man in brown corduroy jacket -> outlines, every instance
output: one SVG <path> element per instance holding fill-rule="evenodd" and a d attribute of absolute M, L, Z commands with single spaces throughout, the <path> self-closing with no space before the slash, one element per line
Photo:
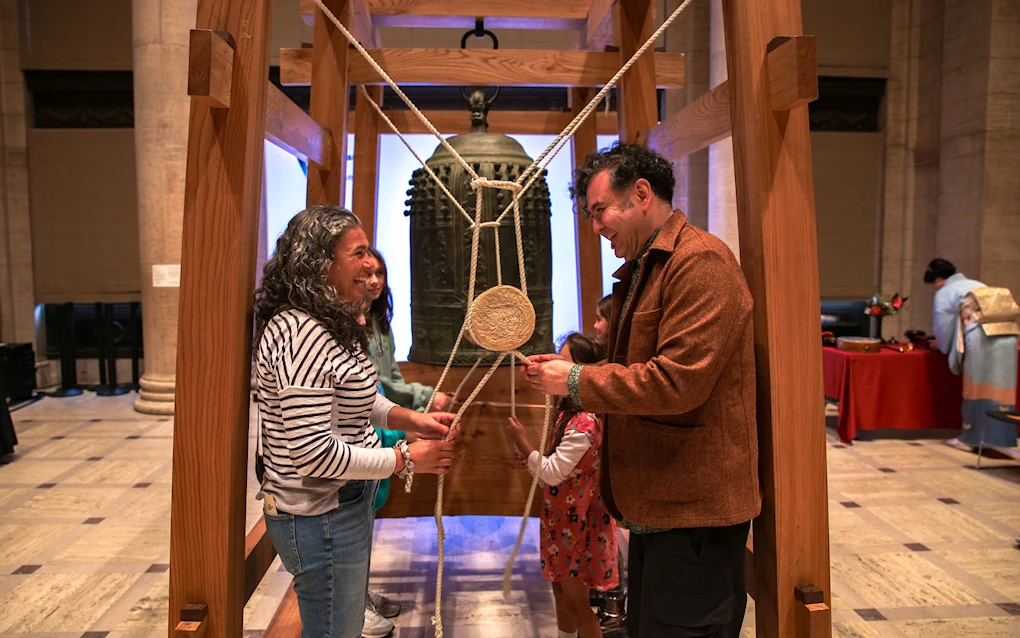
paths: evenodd
<path fill-rule="evenodd" d="M 590 216 L 594 227 L 627 262 L 615 275 L 608 360 L 599 365 L 573 365 L 553 355 L 534 357 L 526 372 L 534 387 L 549 394 L 568 395 L 585 410 L 605 416 L 600 492 L 611 513 L 630 529 L 628 634 L 632 638 L 738 637 L 745 609 L 745 545 L 751 521 L 761 510 L 755 406 L 755 368 L 750 294 L 740 267 L 723 241 L 688 223 L 683 213 L 671 209 L 674 181 L 671 164 L 655 152 L 636 145 L 618 145 L 589 156 L 575 172 L 571 192 L 580 210 Z"/>

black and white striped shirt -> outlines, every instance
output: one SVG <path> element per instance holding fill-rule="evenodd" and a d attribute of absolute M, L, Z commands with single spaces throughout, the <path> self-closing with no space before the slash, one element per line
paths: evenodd
<path fill-rule="evenodd" d="M 385 428 L 387 415 L 394 404 L 377 392 L 375 370 L 360 346 L 353 352 L 339 345 L 321 323 L 301 311 L 289 310 L 276 315 L 268 324 L 260 341 L 256 359 L 257 399 L 261 424 L 260 432 L 265 468 L 262 493 L 274 497 L 278 510 L 291 514 L 311 516 L 328 512 L 337 506 L 336 492 L 346 480 L 379 479 L 389 477 L 395 469 L 395 456 L 392 449 L 382 449 L 373 424 Z"/>

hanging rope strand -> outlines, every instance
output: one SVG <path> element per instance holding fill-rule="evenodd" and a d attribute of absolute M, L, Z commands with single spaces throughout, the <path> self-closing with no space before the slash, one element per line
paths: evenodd
<path fill-rule="evenodd" d="M 359 85 L 359 90 L 365 94 L 368 102 L 374 109 L 378 115 L 398 137 L 405 146 L 418 161 L 456 209 L 463 215 L 469 224 L 474 224 L 473 220 L 460 203 L 450 192 L 444 183 L 433 171 L 414 149 L 382 109 L 380 105 L 375 102 L 368 93 L 364 85 Z"/>

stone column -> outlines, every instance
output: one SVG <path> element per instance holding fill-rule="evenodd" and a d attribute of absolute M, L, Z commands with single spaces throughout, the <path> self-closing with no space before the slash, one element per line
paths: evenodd
<path fill-rule="evenodd" d="M 172 414 L 174 409 L 179 287 L 164 277 L 180 267 L 190 99 L 187 94 L 189 34 L 196 21 L 197 0 L 162 2 L 158 0 L 133 0 L 134 103 L 144 352 L 144 373 L 141 379 L 140 397 L 135 404 L 136 411 L 153 414 Z M 159 287 L 154 286 L 154 273 L 161 281 Z"/>
<path fill-rule="evenodd" d="M 740 256 L 732 142 L 732 138 L 727 138 L 710 146 L 708 156 L 708 228 L 710 232 L 725 241 L 739 261 Z M 727 79 L 724 27 L 721 0 L 711 0 L 710 85 L 713 89 Z"/>
<path fill-rule="evenodd" d="M 19 15 L 20 2 L 16 0 L 0 0 L 0 341 L 35 343 L 33 263 L 30 220 L 26 130 L 26 104 L 24 82 L 20 60 Z M 36 349 L 36 359 L 45 360 L 45 353 Z"/>
<path fill-rule="evenodd" d="M 665 33 L 666 51 L 685 53 L 685 82 L 683 88 L 665 91 L 665 106 L 664 117 L 668 118 L 690 103 L 696 100 L 709 90 L 709 72 L 710 8 L 706 2 L 696 2 L 689 5 Z M 709 228 L 708 213 L 708 148 L 685 157 L 673 163 L 676 179 L 673 206 L 683 211 L 691 223 L 705 230 Z M 683 0 L 667 0 L 664 15 L 669 16 Z"/>

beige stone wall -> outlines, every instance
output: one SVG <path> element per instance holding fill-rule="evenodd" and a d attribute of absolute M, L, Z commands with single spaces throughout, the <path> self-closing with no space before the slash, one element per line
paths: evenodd
<path fill-rule="evenodd" d="M 1016 70 L 1020 56 L 1020 4 L 1010 0 L 898 0 L 893 3 L 892 43 L 893 54 L 888 95 L 888 134 L 886 170 L 886 208 L 883 237 L 883 290 L 890 292 L 898 290 L 912 297 L 907 310 L 891 324 L 898 334 L 907 328 L 930 330 L 932 291 L 920 281 L 928 261 L 936 256 L 952 260 L 961 271 L 988 284 L 1020 290 L 1020 270 L 1016 248 L 1020 243 L 1020 77 Z"/>
<path fill-rule="evenodd" d="M 18 4 L 26 11 L 22 21 L 22 69 L 87 70 L 132 70 L 131 27 L 132 21 L 131 0 L 18 0 Z"/>
<path fill-rule="evenodd" d="M 19 0 L 0 0 L 0 341 L 36 343 L 32 270 L 33 261 L 29 201 L 27 144 L 26 137 L 26 100 L 20 62 L 19 29 Z"/>

